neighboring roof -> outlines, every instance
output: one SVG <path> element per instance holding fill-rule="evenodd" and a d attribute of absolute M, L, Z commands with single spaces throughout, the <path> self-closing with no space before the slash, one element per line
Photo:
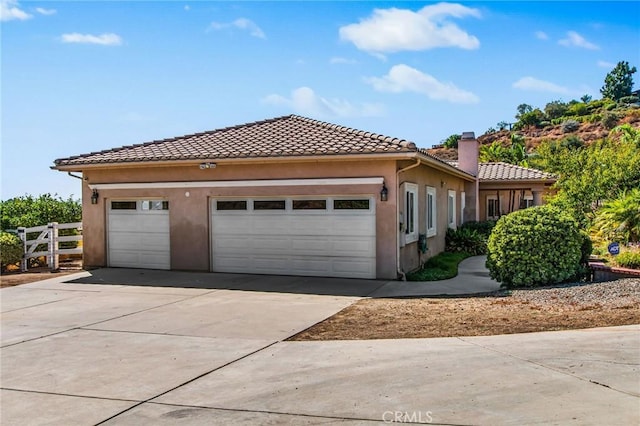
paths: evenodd
<path fill-rule="evenodd" d="M 418 149 L 413 142 L 358 130 L 294 115 L 290 115 L 267 120 L 254 122 L 231 127 L 128 146 L 55 160 L 55 167 L 104 164 L 186 160 L 202 160 L 315 156 L 400 153 L 417 153 Z"/>
<path fill-rule="evenodd" d="M 503 162 L 490 162 L 486 163 L 479 163 L 478 174 L 479 181 L 524 180 L 528 181 L 535 180 L 553 181 L 557 180 L 557 176 L 551 173 L 549 173 L 536 169 L 524 167 Z M 455 167 L 458 167 L 458 161 L 448 161 L 447 163 Z"/>

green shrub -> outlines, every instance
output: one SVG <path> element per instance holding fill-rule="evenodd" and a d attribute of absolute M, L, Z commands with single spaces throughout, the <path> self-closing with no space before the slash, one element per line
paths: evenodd
<path fill-rule="evenodd" d="M 446 240 L 446 246 L 445 250 L 448 252 L 465 252 L 471 255 L 479 255 L 486 254 L 487 238 L 475 230 L 467 228 L 460 228 L 458 229 L 448 229 L 446 235 L 445 242 Z"/>
<path fill-rule="evenodd" d="M 496 224 L 496 221 L 492 220 L 485 221 L 469 221 L 462 224 L 459 228 L 466 229 L 471 229 L 477 231 L 488 239 L 488 238 Z"/>
<path fill-rule="evenodd" d="M 6 266 L 18 263 L 22 259 L 23 251 L 23 243 L 16 235 L 5 232 L 0 232 L 0 263 L 2 270 L 5 270 Z"/>
<path fill-rule="evenodd" d="M 615 259 L 616 262 L 620 267 L 634 269 L 640 269 L 640 250 L 632 250 L 630 251 L 624 251 L 617 255 Z"/>
<path fill-rule="evenodd" d="M 573 132 L 578 130 L 580 126 L 579 122 L 573 119 L 569 119 L 569 120 L 564 121 L 561 126 L 563 133 L 568 133 Z"/>
<path fill-rule="evenodd" d="M 613 129 L 618 123 L 619 119 L 618 115 L 614 113 L 607 112 L 603 117 L 601 122 L 604 127 L 609 130 Z"/>
<path fill-rule="evenodd" d="M 447 279 L 455 277 L 458 272 L 458 266 L 461 261 L 470 256 L 468 253 L 460 252 L 457 253 L 443 252 L 431 258 L 424 264 L 423 268 L 415 272 L 407 274 L 407 281 L 435 281 Z"/>
<path fill-rule="evenodd" d="M 492 277 L 507 287 L 530 287 L 558 283 L 574 277 L 580 272 L 581 250 L 584 240 L 575 221 L 559 209 L 548 206 L 541 206 L 518 211 L 502 217 L 497 223 L 488 241 L 488 251 L 487 266 Z"/>

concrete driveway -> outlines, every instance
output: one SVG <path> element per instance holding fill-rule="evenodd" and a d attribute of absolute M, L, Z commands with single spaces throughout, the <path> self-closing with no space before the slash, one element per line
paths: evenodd
<path fill-rule="evenodd" d="M 116 271 L 65 277 L 1 290 L 2 325 L 0 424 L 120 425 L 163 424 L 378 424 L 393 421 L 442 424 L 637 424 L 640 419 L 640 326 L 491 337 L 328 342 L 289 342 L 284 340 L 360 299 L 356 296 L 313 294 L 311 281 L 307 287 L 288 278 L 274 285 L 290 292 L 258 292 L 259 283 L 236 283 L 250 286 L 253 291 L 203 288 L 154 287 L 148 270 L 137 278 L 132 270 L 126 281 L 147 281 L 147 285 L 119 285 Z M 381 282 L 352 282 L 358 288 L 344 293 L 374 292 Z M 162 283 L 187 279 L 185 274 L 165 272 Z M 339 282 L 327 281 L 327 286 L 341 287 Z"/>

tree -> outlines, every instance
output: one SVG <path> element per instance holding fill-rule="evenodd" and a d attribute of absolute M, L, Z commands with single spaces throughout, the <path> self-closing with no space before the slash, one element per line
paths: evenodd
<path fill-rule="evenodd" d="M 519 120 L 521 116 L 532 111 L 533 111 L 533 107 L 531 105 L 525 104 L 524 103 L 519 105 L 518 106 L 517 108 L 518 114 L 516 114 L 515 118 Z"/>
<path fill-rule="evenodd" d="M 624 243 L 640 241 L 640 189 L 636 188 L 628 192 L 623 193 L 619 198 L 605 202 L 597 211 L 594 223 L 594 227 L 599 233 L 603 237 L 610 241 L 617 240 Z"/>
<path fill-rule="evenodd" d="M 44 194 L 37 197 L 29 196 L 16 197 L 5 201 L 0 201 L 0 229 L 4 230 L 9 229 L 15 229 L 20 226 L 29 227 L 44 225 L 50 222 L 68 223 L 81 221 L 82 213 L 82 209 L 78 200 L 74 200 L 70 197 L 66 200 L 50 194 Z"/>
<path fill-rule="evenodd" d="M 521 126 L 538 127 L 545 117 L 543 112 L 537 108 L 533 110 L 522 114 L 521 114 L 519 119 L 519 123 Z"/>
<path fill-rule="evenodd" d="M 461 135 L 457 134 L 452 134 L 443 141 L 442 143 L 445 148 L 456 148 L 458 147 L 458 143 L 461 137 Z"/>
<path fill-rule="evenodd" d="M 587 104 L 588 103 L 592 100 L 592 96 L 587 94 L 584 94 L 580 99 L 583 103 Z"/>
<path fill-rule="evenodd" d="M 558 100 L 547 103 L 544 109 L 545 113 L 550 120 L 554 119 L 559 118 L 565 115 L 568 109 L 568 105 L 560 100 Z"/>
<path fill-rule="evenodd" d="M 603 97 L 617 101 L 621 98 L 631 95 L 633 87 L 633 79 L 632 75 L 637 71 L 636 67 L 631 67 L 627 61 L 620 61 L 613 70 L 608 73 L 605 78 L 604 85 L 600 90 Z"/>

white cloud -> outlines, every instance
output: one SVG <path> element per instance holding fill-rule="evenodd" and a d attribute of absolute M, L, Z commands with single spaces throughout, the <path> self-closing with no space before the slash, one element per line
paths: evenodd
<path fill-rule="evenodd" d="M 588 41 L 578 33 L 574 31 L 567 31 L 567 38 L 558 41 L 559 44 L 568 47 L 577 47 L 592 50 L 598 50 L 600 47 Z"/>
<path fill-rule="evenodd" d="M 342 57 L 332 57 L 329 62 L 332 64 L 354 64 L 358 62 L 355 60 Z"/>
<path fill-rule="evenodd" d="M 185 5 L 184 8 L 185 11 L 190 11 L 190 9 L 191 9 L 189 5 Z"/>
<path fill-rule="evenodd" d="M 416 12 L 410 10 L 393 8 L 387 9 L 375 9 L 372 16 L 362 20 L 358 23 L 344 26 L 339 29 L 340 39 L 353 43 L 358 49 L 372 53 L 426 50 L 441 47 L 457 47 L 465 49 L 477 49 L 480 44 L 477 38 L 469 34 L 450 21 L 448 18 L 463 18 L 469 16 L 480 18 L 479 10 L 452 3 L 439 3 L 434 5 L 428 5 Z"/>
<path fill-rule="evenodd" d="M 400 93 L 405 92 L 412 92 L 422 94 L 433 100 L 444 101 L 455 103 L 475 103 L 479 102 L 479 98 L 475 94 L 456 87 L 453 83 L 447 82 L 440 82 L 435 77 L 403 64 L 399 64 L 392 67 L 387 75 L 380 77 L 374 77 L 366 78 L 365 81 L 373 86 L 375 90 L 382 92 Z"/>
<path fill-rule="evenodd" d="M 46 9 L 39 7 L 38 7 L 35 9 L 39 14 L 44 15 L 53 15 L 57 13 L 58 12 L 54 9 Z"/>
<path fill-rule="evenodd" d="M 121 45 L 122 41 L 121 37 L 116 34 L 111 33 L 107 33 L 99 35 L 72 33 L 68 34 L 63 34 L 61 38 L 64 43 L 94 44 L 103 45 Z"/>
<path fill-rule="evenodd" d="M 600 60 L 596 62 L 599 67 L 611 69 L 615 67 L 616 65 L 616 64 L 606 61 Z"/>
<path fill-rule="evenodd" d="M 563 94 L 569 94 L 572 92 L 570 90 L 562 86 L 557 85 L 553 83 L 537 79 L 533 77 L 526 76 L 513 83 L 513 87 L 518 89 L 530 91 L 537 91 L 554 93 Z"/>
<path fill-rule="evenodd" d="M 290 99 L 286 97 L 276 94 L 271 94 L 262 99 L 263 103 L 279 106 L 285 106 L 300 114 L 305 115 L 323 117 L 363 117 L 380 116 L 384 114 L 384 108 L 381 104 L 369 103 L 364 103 L 359 105 L 355 105 L 346 100 L 337 98 L 329 99 L 318 96 L 310 87 L 300 87 L 292 91 Z"/>
<path fill-rule="evenodd" d="M 265 39 L 266 35 L 260 27 L 252 21 L 248 19 L 244 18 L 239 18 L 234 21 L 229 23 L 212 22 L 208 28 L 208 31 L 213 30 L 221 30 L 230 28 L 234 28 L 245 31 L 248 31 L 250 35 L 259 38 Z"/>
<path fill-rule="evenodd" d="M 32 15 L 31 15 L 20 8 L 19 3 L 15 0 L 0 0 L 0 21 L 23 20 L 31 19 Z"/>
<path fill-rule="evenodd" d="M 535 37 L 540 40 L 548 40 L 549 38 L 547 34 L 545 32 L 541 31 L 536 31 L 535 33 Z"/>

